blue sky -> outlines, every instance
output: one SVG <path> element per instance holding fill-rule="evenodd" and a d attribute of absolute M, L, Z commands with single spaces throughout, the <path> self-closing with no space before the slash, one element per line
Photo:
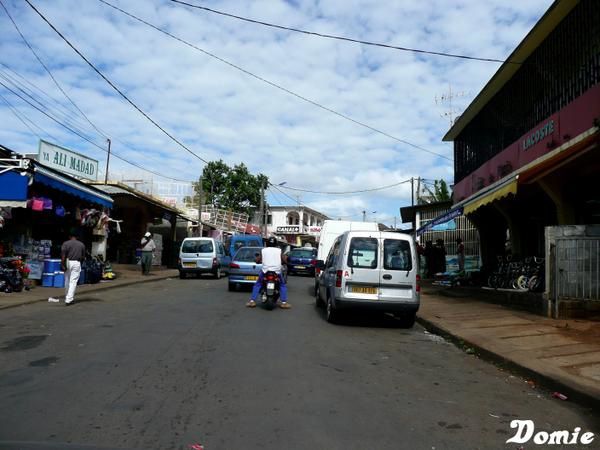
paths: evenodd
<path fill-rule="evenodd" d="M 153 119 L 205 160 L 222 159 L 230 164 L 245 163 L 253 173 L 263 172 L 289 196 L 272 189 L 267 200 L 274 205 L 293 203 L 293 199 L 334 217 L 361 217 L 363 209 L 369 212 L 369 218 L 392 224 L 401 207 L 411 204 L 410 183 L 368 194 L 338 196 L 309 194 L 286 190 L 286 186 L 318 191 L 355 191 L 388 185 L 415 177 L 453 181 L 452 144 L 440 142 L 449 127 L 449 105 L 435 102 L 451 88 L 462 95 L 452 101 L 455 114 L 465 108 L 498 68 L 500 64 L 422 55 L 314 37 L 259 26 L 178 5 L 166 0 L 114 0 L 110 2 L 227 61 L 350 118 L 449 158 L 437 157 L 360 126 L 266 84 L 214 58 L 185 46 L 95 0 L 30 0 L 68 39 Z M 375 0 L 287 1 L 193 1 L 189 2 L 281 25 L 407 47 L 501 59 L 506 58 L 551 4 L 550 0 L 481 0 L 379 1 Z M 32 91 L 44 110 L 78 129 L 99 146 L 105 146 L 105 136 L 111 137 L 113 153 L 153 171 L 177 179 L 196 180 L 204 164 L 166 137 L 120 97 L 71 50 L 23 1 L 2 0 L 20 29 L 63 88 L 104 136 L 97 131 L 69 104 L 23 42 L 4 12 L 0 7 L 0 82 Z M 40 137 L 95 158 L 103 168 L 107 154 L 61 127 L 0 86 L 0 94 L 14 109 L 0 99 L 0 143 L 20 152 L 36 153 Z M 112 157 L 109 178 L 159 178 Z"/>

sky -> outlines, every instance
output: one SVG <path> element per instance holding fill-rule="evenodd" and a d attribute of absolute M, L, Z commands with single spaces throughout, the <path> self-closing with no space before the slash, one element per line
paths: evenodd
<path fill-rule="evenodd" d="M 453 143 L 441 142 L 453 119 L 465 109 L 501 65 L 497 63 L 434 56 L 324 38 L 266 27 L 164 0 L 105 0 L 195 46 L 191 47 L 123 14 L 98 0 L 29 0 L 85 57 L 152 120 L 154 124 L 128 103 L 54 32 L 24 0 L 1 0 L 32 48 L 85 117 L 66 99 L 25 43 L 0 5 L 0 82 L 88 140 L 83 139 L 41 113 L 0 84 L 0 144 L 22 153 L 37 153 L 40 138 L 98 160 L 104 177 L 107 137 L 111 139 L 110 179 L 197 180 L 206 162 L 221 159 L 231 166 L 243 162 L 253 174 L 265 173 L 273 185 L 266 194 L 271 205 L 303 204 L 334 218 L 362 220 L 364 210 L 367 219 L 400 226 L 399 208 L 411 205 L 411 183 L 396 184 L 414 178 L 453 182 Z M 278 25 L 390 45 L 503 60 L 507 58 L 551 4 L 552 0 L 388 0 L 313 0 L 211 1 L 187 0 L 191 3 Z M 294 189 L 324 192 L 351 192 L 395 185 L 390 188 L 363 193 L 338 195 L 306 193 Z M 451 89 L 452 104 L 447 101 Z"/>

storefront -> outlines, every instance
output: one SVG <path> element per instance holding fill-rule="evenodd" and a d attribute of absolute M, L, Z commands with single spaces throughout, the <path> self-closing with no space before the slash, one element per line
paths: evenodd
<path fill-rule="evenodd" d="M 31 269 L 29 279 L 41 280 L 44 259 L 60 258 L 60 247 L 67 238 L 70 230 L 75 230 L 90 252 L 97 243 L 105 240 L 108 232 L 110 213 L 113 201 L 110 197 L 101 191 L 84 183 L 77 179 L 34 160 L 25 158 L 6 148 L 0 146 L 1 167 L 0 172 L 0 214 L 2 227 L 0 231 L 0 256 L 21 256 Z"/>

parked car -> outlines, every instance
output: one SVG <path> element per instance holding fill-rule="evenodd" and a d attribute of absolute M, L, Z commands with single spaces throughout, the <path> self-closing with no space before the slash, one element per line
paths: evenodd
<path fill-rule="evenodd" d="M 317 258 L 317 248 L 297 248 L 290 251 L 287 255 L 287 264 L 288 274 L 306 274 L 314 276 Z"/>
<path fill-rule="evenodd" d="M 262 247 L 241 247 L 234 255 L 229 266 L 228 290 L 236 290 L 243 286 L 247 286 L 251 287 L 255 283 L 262 268 L 262 264 L 257 264 L 255 261 L 256 257 L 260 254 Z"/>
<path fill-rule="evenodd" d="M 410 235 L 391 232 L 367 231 L 347 231 L 335 239 L 326 261 L 319 260 L 316 265 L 321 268 L 322 272 L 316 292 L 316 304 L 326 306 L 326 317 L 329 322 L 336 322 L 342 309 L 367 309 L 393 313 L 399 317 L 402 325 L 406 327 L 412 327 L 420 304 L 420 279 L 418 272 L 417 256 L 414 240 Z"/>
<path fill-rule="evenodd" d="M 186 278 L 188 274 L 200 275 L 204 273 L 211 273 L 216 279 L 220 279 L 223 274 L 229 272 L 229 265 L 231 258 L 226 253 L 223 243 L 213 238 L 201 237 L 195 237 L 193 238 L 186 238 L 182 243 L 179 256 L 179 270 L 180 278 Z"/>

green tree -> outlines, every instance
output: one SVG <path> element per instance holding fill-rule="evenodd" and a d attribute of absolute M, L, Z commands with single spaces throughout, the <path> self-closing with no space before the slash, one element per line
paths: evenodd
<path fill-rule="evenodd" d="M 250 214 L 254 209 L 258 208 L 260 201 L 260 192 L 261 186 L 266 188 L 268 184 L 268 178 L 264 174 L 252 175 L 243 163 L 231 167 L 220 160 L 210 162 L 204 167 L 201 179 L 193 185 L 195 194 L 193 198 L 189 198 L 192 207 L 197 207 L 199 203 L 200 181 L 202 182 L 203 198 L 203 204 L 208 204 L 216 207 Z"/>
<path fill-rule="evenodd" d="M 420 191 L 417 200 L 417 204 L 424 204 L 442 202 L 451 200 L 451 194 L 448 186 L 444 179 L 434 180 L 433 191 L 427 184 L 423 184 L 422 190 L 427 193 L 424 196 Z"/>

